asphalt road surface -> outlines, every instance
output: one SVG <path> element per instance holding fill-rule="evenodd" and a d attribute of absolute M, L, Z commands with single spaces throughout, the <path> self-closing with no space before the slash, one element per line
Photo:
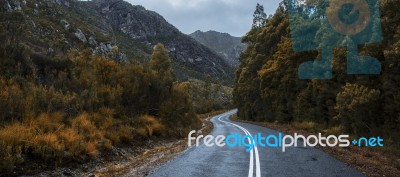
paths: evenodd
<path fill-rule="evenodd" d="M 352 177 L 365 176 L 360 172 L 341 162 L 320 150 L 315 148 L 307 147 L 294 147 L 288 148 L 283 153 L 281 148 L 261 147 L 254 148 L 251 152 L 246 152 L 246 147 L 220 147 L 216 146 L 210 147 L 205 146 L 204 141 L 199 147 L 192 146 L 169 162 L 152 171 L 148 176 L 155 177 L 200 177 L 204 176 L 209 177 L 262 177 L 270 177 L 288 176 L 293 177 L 302 176 L 306 177 L 321 176 L 333 177 L 346 176 Z M 250 124 L 235 122 L 229 120 L 229 116 L 237 111 L 231 111 L 226 113 L 212 118 L 211 120 L 214 125 L 214 129 L 210 134 L 215 136 L 222 135 L 226 136 L 237 133 L 243 136 L 247 134 L 254 135 L 261 133 L 264 135 L 274 134 L 278 134 L 277 131 Z"/>

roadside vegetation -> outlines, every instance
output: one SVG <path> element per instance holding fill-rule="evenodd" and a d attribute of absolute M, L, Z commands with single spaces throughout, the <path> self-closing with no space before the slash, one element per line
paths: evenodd
<path fill-rule="evenodd" d="M 242 40 L 250 46 L 241 56 L 241 64 L 236 74 L 235 87 L 233 93 L 235 105 L 238 109 L 238 118 L 242 120 L 260 122 L 265 122 L 269 125 L 287 125 L 298 130 L 305 130 L 313 133 L 318 132 L 323 132 L 331 134 L 348 134 L 353 137 L 375 137 L 379 136 L 383 138 L 385 147 L 377 149 L 377 153 L 370 154 L 368 158 L 372 159 L 381 156 L 391 159 L 391 165 L 400 171 L 400 123 L 399 60 L 400 32 L 398 11 L 400 5 L 395 1 L 389 0 L 385 1 L 379 1 L 384 42 L 368 44 L 359 46 L 359 54 L 376 57 L 381 61 L 383 70 L 381 75 L 348 75 L 346 68 L 346 47 L 333 49 L 333 80 L 298 80 L 298 69 L 301 63 L 319 59 L 321 53 L 317 51 L 296 52 L 292 51 L 292 42 L 286 1 L 281 3 L 275 14 L 268 17 L 263 11 L 262 5 L 257 6 L 253 27 Z M 324 34 L 318 38 L 324 38 L 331 34 Z M 357 157 L 352 160 L 357 162 Z M 313 15 L 325 15 L 317 13 Z"/>
<path fill-rule="evenodd" d="M 91 173 L 89 173 L 98 176 L 140 176 L 148 174 L 157 167 L 168 162 L 181 152 L 187 149 L 187 137 L 184 138 L 177 141 L 169 142 L 162 141 L 157 143 L 153 143 L 151 148 L 144 151 L 138 154 L 131 155 L 127 155 L 123 156 L 116 160 L 111 161 L 105 164 L 100 164 L 101 168 L 96 168 L 98 169 Z M 219 111 L 215 111 L 204 114 L 198 114 L 198 118 L 202 121 L 203 124 L 201 129 L 197 131 L 197 136 L 201 135 L 205 136 L 209 134 L 213 129 L 213 123 L 208 119 L 219 114 L 226 112 L 224 109 Z"/>
<path fill-rule="evenodd" d="M 198 114 L 204 114 L 221 110 L 224 110 L 233 108 L 232 98 L 232 94 L 233 88 L 229 87 L 219 84 L 212 83 L 211 80 L 205 81 L 198 80 L 194 79 L 189 79 L 191 80 L 184 81 L 178 84 L 182 87 L 189 93 L 190 97 L 194 104 L 194 108 Z"/>
<path fill-rule="evenodd" d="M 319 51 L 293 52 L 286 1 L 282 2 L 274 15 L 267 18 L 261 6 L 257 6 L 253 28 L 242 40 L 250 45 L 241 57 L 241 64 L 236 74 L 236 83 L 233 94 L 235 103 L 239 110 L 238 115 L 241 120 L 260 121 L 284 123 L 290 123 L 299 127 L 310 128 L 314 127 L 335 132 L 346 133 L 356 137 L 367 136 L 380 136 L 385 138 L 385 146 L 392 147 L 389 151 L 395 155 L 400 157 L 400 113 L 399 90 L 399 43 L 399 18 L 397 10 L 399 6 L 395 1 L 379 1 L 384 39 L 381 43 L 374 43 L 359 46 L 361 55 L 373 56 L 381 61 L 383 70 L 381 75 L 348 75 L 346 68 L 346 47 L 336 48 L 333 52 L 334 78 L 330 80 L 300 80 L 297 72 L 300 64 L 306 61 L 319 60 Z M 331 34 L 322 34 L 326 36 Z"/>
<path fill-rule="evenodd" d="M 184 138 L 189 131 L 201 128 L 201 121 L 197 116 L 192 100 L 194 96 L 189 91 L 186 83 L 181 83 L 175 80 L 171 70 L 168 52 L 161 43 L 156 45 L 150 61 L 145 63 L 118 63 L 113 60 L 92 54 L 90 50 L 78 51 L 70 51 L 64 59 L 56 59 L 36 54 L 26 47 L 11 39 L 6 39 L 0 49 L 0 165 L 1 172 L 11 172 L 21 166 L 34 162 L 39 162 L 45 166 L 54 167 L 62 166 L 71 163 L 80 163 L 100 157 L 104 153 L 110 151 L 115 147 L 124 147 L 128 146 L 137 147 L 143 145 L 150 139 L 175 139 Z M 222 108 L 213 104 L 207 106 L 208 110 L 197 110 L 201 112 Z M 31 61 L 38 58 L 47 64 L 38 64 Z M 197 103 L 199 108 L 206 103 Z"/>

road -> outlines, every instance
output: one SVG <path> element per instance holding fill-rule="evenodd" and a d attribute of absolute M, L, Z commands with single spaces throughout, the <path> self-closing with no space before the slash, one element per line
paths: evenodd
<path fill-rule="evenodd" d="M 211 147 L 206 147 L 203 142 L 199 147 L 192 146 L 182 153 L 166 164 L 161 166 L 150 173 L 149 176 L 154 177 L 170 177 L 191 176 L 196 177 L 200 176 L 215 177 L 232 177 L 236 176 L 241 177 L 258 177 L 301 176 L 307 177 L 312 176 L 345 176 L 354 177 L 361 176 L 365 176 L 360 172 L 337 160 L 319 149 L 307 147 L 292 147 L 283 152 L 281 148 L 259 147 L 255 148 L 250 152 L 246 152 L 246 147 L 219 147 L 215 146 Z M 258 133 L 265 135 L 278 133 L 277 131 L 250 124 L 230 121 L 228 117 L 236 112 L 234 110 L 212 118 L 211 120 L 214 125 L 214 129 L 210 134 L 215 136 L 222 135 L 228 136 L 230 134 L 238 133 L 244 136 L 245 134 L 255 135 Z"/>

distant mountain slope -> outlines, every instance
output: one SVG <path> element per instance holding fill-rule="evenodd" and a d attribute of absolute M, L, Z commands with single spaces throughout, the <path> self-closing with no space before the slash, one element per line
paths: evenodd
<path fill-rule="evenodd" d="M 203 32 L 199 30 L 189 35 L 193 38 L 202 44 L 209 47 L 209 48 L 213 50 L 222 57 L 232 66 L 238 66 L 239 64 L 240 53 L 246 49 L 246 44 L 243 44 L 240 37 L 236 37 L 229 35 L 231 34 L 217 32 L 215 31 L 211 31 Z"/>
<path fill-rule="evenodd" d="M 132 61 L 137 61 L 142 62 L 148 60 L 153 47 L 158 43 L 163 43 L 169 50 L 175 75 L 182 80 L 193 78 L 204 80 L 211 78 L 215 81 L 227 84 L 232 83 L 233 79 L 233 69 L 225 60 L 206 47 L 181 32 L 167 21 L 161 16 L 155 12 L 147 10 L 141 6 L 136 6 L 122 0 L 99 0 L 87 1 L 65 0 L 39 0 L 35 1 L 15 0 L 5 0 L 0 4 L 0 8 L 6 13 L 14 13 L 22 19 L 9 19 L 17 24 L 20 23 L 26 26 L 25 31 L 18 34 L 22 40 L 20 41 L 29 46 L 41 55 L 53 55 L 49 58 L 60 57 L 64 57 L 68 50 L 74 49 L 78 51 L 89 47 L 94 53 L 101 54 L 121 62 Z"/>

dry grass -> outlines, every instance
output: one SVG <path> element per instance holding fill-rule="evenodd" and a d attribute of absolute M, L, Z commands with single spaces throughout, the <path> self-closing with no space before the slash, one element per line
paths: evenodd
<path fill-rule="evenodd" d="M 97 113 L 90 114 L 84 113 L 65 121 L 61 113 L 44 113 L 36 117 L 30 118 L 23 122 L 15 123 L 6 126 L 0 129 L 0 171 L 11 171 L 31 157 L 38 158 L 44 160 L 48 163 L 42 165 L 61 165 L 65 161 L 69 161 L 72 159 L 75 161 L 84 161 L 101 156 L 105 150 L 109 150 L 121 143 L 130 143 L 135 142 L 135 134 L 144 137 L 164 136 L 168 133 L 165 127 L 160 120 L 152 116 L 146 115 L 141 116 L 136 119 L 134 126 L 122 120 L 115 119 L 113 110 L 104 108 Z M 212 123 L 208 121 L 204 121 L 203 133 L 209 133 L 212 129 Z M 206 115 L 212 116 L 221 112 L 215 112 Z M 180 152 L 179 148 L 173 152 Z"/>
<path fill-rule="evenodd" d="M 90 141 L 85 144 L 85 149 L 86 153 L 92 157 L 98 157 L 100 153 L 98 149 L 99 143 L 96 141 Z"/>
<path fill-rule="evenodd" d="M 122 157 L 125 158 L 124 162 L 111 162 L 104 165 L 104 167 L 97 170 L 93 173 L 97 176 L 103 177 L 110 176 L 141 176 L 145 175 L 154 168 L 167 162 L 175 156 L 183 151 L 187 148 L 187 139 L 179 140 L 175 142 L 163 143 L 160 145 L 144 151 L 138 155 L 133 155 L 133 157 Z M 206 135 L 210 133 L 213 129 L 213 124 L 209 120 L 205 120 L 210 116 L 210 117 L 226 112 L 224 111 L 217 111 L 212 113 L 200 115 L 199 116 L 203 121 L 204 125 L 201 130 L 201 135 Z M 154 123 L 151 116 L 144 116 L 143 119 Z"/>
<path fill-rule="evenodd" d="M 77 141 L 78 143 L 82 138 L 82 137 L 78 132 L 71 128 L 67 128 L 59 134 L 61 139 L 63 140 L 66 146 L 71 147 L 75 146 Z"/>
<path fill-rule="evenodd" d="M 93 139 L 97 139 L 99 140 L 104 138 L 104 134 L 98 129 L 90 119 L 89 115 L 86 113 L 84 113 L 79 116 L 71 121 L 71 125 L 73 129 L 74 129 L 80 134 L 85 136 L 85 138 Z"/>
<path fill-rule="evenodd" d="M 17 123 L 11 124 L 0 129 L 0 170 L 11 171 L 17 165 L 21 164 L 31 153 L 43 159 L 54 158 L 61 162 L 66 158 L 73 158 L 79 160 L 98 157 L 103 149 L 112 149 L 113 146 L 118 144 L 122 141 L 132 141 L 134 128 L 110 117 L 113 111 L 108 110 L 104 110 L 101 118 L 99 115 L 91 115 L 83 113 L 67 122 L 63 122 L 62 114 L 58 113 L 46 114 L 42 114 L 21 123 Z"/>
<path fill-rule="evenodd" d="M 128 157 L 123 157 L 128 160 L 121 160 L 125 162 L 111 162 L 104 165 L 104 167 L 99 170 L 96 170 L 93 174 L 100 177 L 115 176 L 142 176 L 147 173 L 153 168 L 159 165 L 167 162 L 175 156 L 181 152 L 186 149 L 186 141 L 182 140 L 176 142 L 166 143 L 144 151 L 141 154 Z"/>

